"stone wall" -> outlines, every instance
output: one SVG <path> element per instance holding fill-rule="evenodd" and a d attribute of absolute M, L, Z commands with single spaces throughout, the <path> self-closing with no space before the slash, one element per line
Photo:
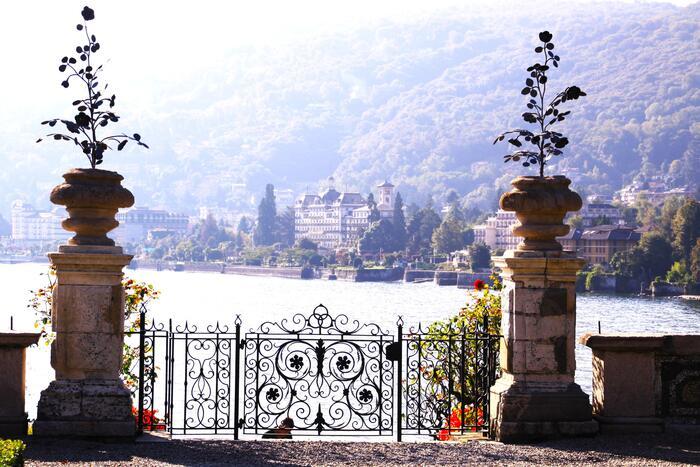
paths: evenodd
<path fill-rule="evenodd" d="M 700 433 L 700 335 L 602 335 L 588 334 L 582 337 L 581 342 L 593 350 L 593 410 L 602 432 L 660 432 L 670 429 L 692 430 Z"/>
<path fill-rule="evenodd" d="M 336 269 L 335 272 L 337 279 L 358 282 L 385 282 L 402 280 L 404 276 L 404 268 L 400 267 L 396 267 L 394 268 L 360 269 Z"/>

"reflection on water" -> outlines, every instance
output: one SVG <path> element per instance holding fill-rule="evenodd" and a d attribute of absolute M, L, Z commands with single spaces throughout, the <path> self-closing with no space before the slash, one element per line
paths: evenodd
<path fill-rule="evenodd" d="M 431 283 L 414 284 L 394 283 L 354 283 L 338 281 L 303 280 L 164 271 L 128 270 L 126 274 L 135 279 L 149 281 L 162 291 L 162 298 L 152 306 L 152 316 L 158 321 L 191 321 L 201 323 L 224 322 L 232 324 L 236 314 L 242 315 L 244 329 L 253 328 L 263 321 L 283 319 L 296 312 L 309 313 L 322 302 L 333 314 L 344 313 L 352 318 L 379 323 L 386 330 L 395 331 L 397 317 L 402 315 L 407 327 L 447 317 L 464 305 L 466 291 L 452 287 L 438 287 Z M 700 304 L 674 299 L 656 299 L 614 295 L 580 294 L 578 298 L 577 336 L 590 332 L 597 332 L 599 320 L 603 333 L 700 333 Z M 0 281 L 2 285 L 3 305 L 0 309 L 0 329 L 8 329 L 10 315 L 14 315 L 15 329 L 32 330 L 34 319 L 27 305 L 30 290 L 43 286 L 45 282 L 39 274 L 46 270 L 46 265 L 32 264 L 10 265 L 0 264 Z M 47 347 L 29 351 L 27 383 L 28 389 L 27 409 L 31 417 L 35 409 L 39 391 L 47 386 L 52 377 Z M 591 369 L 590 349 L 577 345 L 577 381 L 586 391 L 590 393 Z"/>

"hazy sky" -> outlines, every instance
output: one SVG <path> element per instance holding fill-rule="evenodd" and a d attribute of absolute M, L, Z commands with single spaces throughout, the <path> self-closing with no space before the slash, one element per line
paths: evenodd
<path fill-rule="evenodd" d="M 418 19 L 428 14 L 439 15 L 442 9 L 460 7 L 467 11 L 475 5 L 474 0 L 360 0 L 346 1 L 324 0 L 218 0 L 96 0 L 88 3 L 96 10 L 96 19 L 89 25 L 102 43 L 100 62 L 109 59 L 105 66 L 107 75 L 123 102 L 137 101 L 146 106 L 153 90 L 164 83 L 176 81 L 178 76 L 199 69 L 217 66 L 217 57 L 238 45 L 276 45 L 335 30 L 351 28 L 390 18 L 397 21 Z M 4 64 L 0 82 L 0 120 L 6 126 L 23 114 L 34 114 L 37 107 L 62 109 L 68 94 L 60 88 L 61 77 L 57 69 L 61 57 L 71 52 L 78 43 L 80 35 L 73 26 L 80 21 L 80 12 L 86 0 L 23 0 L 3 2 L 0 8 L 0 40 Z M 481 2 L 481 7 L 498 8 L 514 7 L 518 2 L 492 2 Z M 683 6 L 694 2 L 689 0 L 671 0 L 667 2 Z"/>

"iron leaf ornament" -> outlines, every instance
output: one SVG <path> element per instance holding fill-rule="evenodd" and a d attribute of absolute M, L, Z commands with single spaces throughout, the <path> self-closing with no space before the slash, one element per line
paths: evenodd
<path fill-rule="evenodd" d="M 504 156 L 504 162 L 521 162 L 524 167 L 538 165 L 540 178 L 544 176 L 544 168 L 552 157 L 561 155 L 563 150 L 569 143 L 568 138 L 561 133 L 552 129 L 554 125 L 565 120 L 571 111 L 560 111 L 560 106 L 568 101 L 574 100 L 587 95 L 577 86 L 571 86 L 558 93 L 549 103 L 545 104 L 548 81 L 547 72 L 551 69 L 550 65 L 557 69 L 561 58 L 553 52 L 552 34 L 548 31 L 539 32 L 539 40 L 543 43 L 534 49 L 537 54 L 542 54 L 543 63 L 537 62 L 526 69 L 529 74 L 521 91 L 523 96 L 528 96 L 527 111 L 522 114 L 523 120 L 527 123 L 536 125 L 536 130 L 518 129 L 507 131 L 497 136 L 493 144 L 508 138 L 508 143 L 517 148 L 514 152 Z M 523 142 L 535 147 L 523 149 Z"/>
<path fill-rule="evenodd" d="M 95 18 L 94 10 L 86 5 L 81 12 L 83 23 L 77 24 L 76 29 L 85 33 L 85 42 L 76 46 L 74 55 L 62 57 L 58 70 L 65 75 L 61 85 L 68 89 L 71 83 L 76 83 L 86 91 L 85 97 L 72 102 L 76 112 L 72 120 L 56 118 L 43 121 L 42 125 L 53 127 L 60 123 L 67 132 L 50 133 L 45 136 L 55 140 L 72 142 L 79 147 L 88 159 L 93 169 L 103 162 L 104 152 L 115 147 L 120 152 L 130 140 L 148 149 L 137 132 L 131 135 L 123 134 L 99 135 L 100 131 L 111 124 L 119 121 L 120 117 L 111 110 L 115 107 L 116 95 L 106 95 L 107 85 L 100 87 L 98 76 L 104 66 L 94 64 L 94 56 L 100 49 L 100 44 L 95 35 L 89 33 L 87 23 Z M 37 143 L 42 141 L 41 137 Z"/>

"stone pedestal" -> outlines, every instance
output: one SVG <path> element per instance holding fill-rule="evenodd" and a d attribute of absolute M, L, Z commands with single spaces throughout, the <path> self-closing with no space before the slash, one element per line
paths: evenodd
<path fill-rule="evenodd" d="M 31 333 L 8 332 L 0 334 L 0 438 L 19 437 L 26 436 L 27 432 L 28 420 L 25 410 L 25 379 L 26 347 L 37 343 L 40 333 Z"/>
<path fill-rule="evenodd" d="M 490 417 L 492 434 L 498 441 L 517 442 L 543 439 L 561 436 L 592 435 L 597 432 L 597 424 L 592 418 L 592 412 L 588 397 L 574 381 L 575 357 L 576 296 L 575 287 L 576 272 L 583 266 L 584 260 L 566 252 L 554 251 L 519 251 L 515 250 L 493 260 L 500 269 L 503 281 L 501 362 L 502 375 L 491 389 Z"/>
<path fill-rule="evenodd" d="M 119 378 L 123 348 L 124 308 L 124 292 L 121 284 L 123 267 L 130 263 L 132 256 L 123 254 L 120 247 L 106 246 L 64 245 L 59 248 L 59 252 L 48 254 L 52 264 L 56 269 L 57 278 L 53 298 L 52 326 L 56 336 L 51 351 L 51 363 L 56 372 L 56 379 L 41 394 L 36 421 L 33 428 L 34 434 L 40 436 L 134 437 L 135 424 L 131 411 L 131 395 Z"/>

